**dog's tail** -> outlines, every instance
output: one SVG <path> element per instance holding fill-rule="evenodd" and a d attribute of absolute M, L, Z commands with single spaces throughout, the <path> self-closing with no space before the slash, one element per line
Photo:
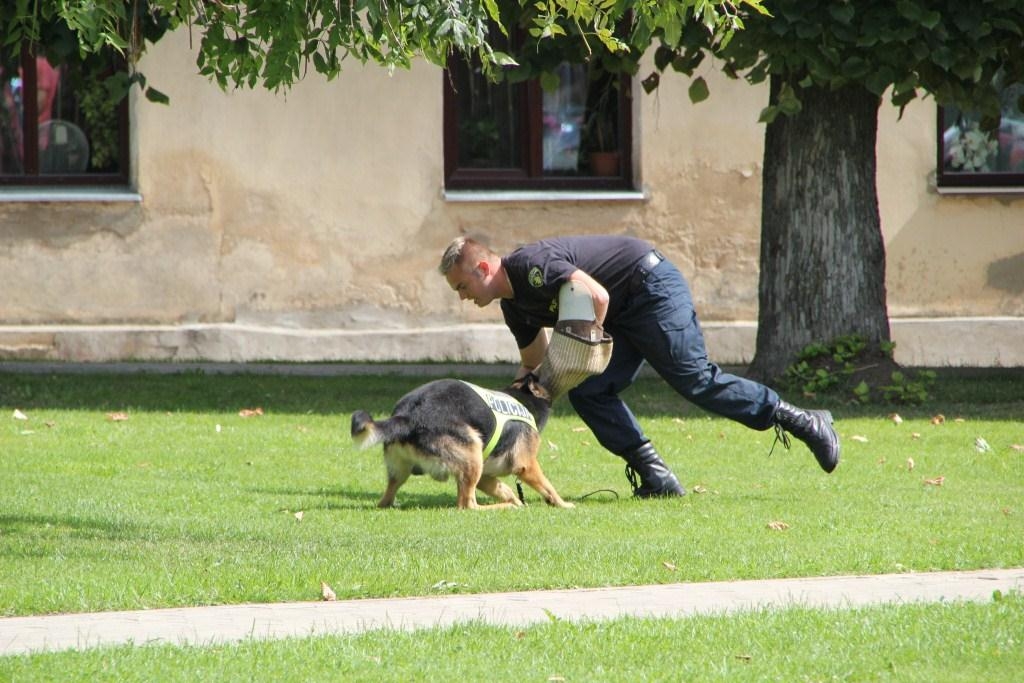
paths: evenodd
<path fill-rule="evenodd" d="M 351 435 L 353 439 L 361 448 L 366 449 L 381 443 L 390 443 L 400 439 L 408 430 L 406 422 L 403 418 L 394 417 L 378 422 L 374 421 L 369 413 L 363 410 L 359 410 L 352 414 L 351 423 Z"/>

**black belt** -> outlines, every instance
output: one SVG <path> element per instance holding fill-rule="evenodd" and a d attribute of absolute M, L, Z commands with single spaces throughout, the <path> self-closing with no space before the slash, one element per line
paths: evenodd
<path fill-rule="evenodd" d="M 629 289 L 630 293 L 635 293 L 640 289 L 650 274 L 665 258 L 658 250 L 652 250 L 642 257 L 635 266 L 629 280 Z"/>

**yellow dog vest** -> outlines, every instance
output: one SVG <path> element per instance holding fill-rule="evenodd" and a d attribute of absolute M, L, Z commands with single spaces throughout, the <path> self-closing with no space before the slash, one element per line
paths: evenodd
<path fill-rule="evenodd" d="M 483 450 L 483 458 L 488 457 L 494 449 L 500 439 L 504 426 L 511 420 L 521 421 L 536 429 L 536 423 L 533 416 L 522 403 L 508 395 L 500 392 L 495 392 L 464 381 L 463 383 L 475 391 L 493 412 L 496 422 L 494 431 L 487 442 Z"/>

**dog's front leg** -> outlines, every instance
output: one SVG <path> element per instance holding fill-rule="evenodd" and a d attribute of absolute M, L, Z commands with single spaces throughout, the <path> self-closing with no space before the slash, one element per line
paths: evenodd
<path fill-rule="evenodd" d="M 501 503 L 503 503 L 507 506 L 522 507 L 523 503 L 518 498 L 513 490 L 508 486 L 495 477 L 486 474 L 480 477 L 477 488 Z"/>
<path fill-rule="evenodd" d="M 457 494 L 457 506 L 461 509 L 497 509 L 516 506 L 520 502 L 513 497 L 514 502 L 501 502 L 494 504 L 482 505 L 478 503 L 476 496 L 476 490 L 479 485 L 486 493 L 492 493 L 485 488 L 489 484 L 483 481 L 484 475 L 483 453 L 482 444 L 478 438 L 452 448 L 447 454 L 445 459 L 451 472 L 455 475 L 458 489 Z"/>
<path fill-rule="evenodd" d="M 534 455 L 533 461 L 520 468 L 516 474 L 524 482 L 539 493 L 549 505 L 561 508 L 571 508 L 576 507 L 571 503 L 564 501 L 544 474 Z"/>

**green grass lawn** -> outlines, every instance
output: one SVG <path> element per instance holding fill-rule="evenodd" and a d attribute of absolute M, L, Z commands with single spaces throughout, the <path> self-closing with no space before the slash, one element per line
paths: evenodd
<path fill-rule="evenodd" d="M 350 443 L 347 420 L 355 408 L 385 415 L 400 395 L 427 378 L 395 376 L 284 377 L 269 375 L 0 375 L 0 616 L 270 601 L 316 600 L 325 581 L 340 599 L 734 579 L 1024 566 L 1024 383 L 1021 372 L 940 374 L 929 405 L 915 408 L 831 405 L 844 446 L 838 471 L 826 476 L 801 444 L 769 454 L 774 436 L 708 416 L 675 396 L 658 379 L 643 377 L 627 396 L 648 432 L 691 493 L 681 500 L 633 501 L 618 459 L 601 450 L 566 403 L 558 406 L 545 435 L 541 460 L 552 482 L 577 509 L 551 510 L 528 488 L 526 510 L 472 513 L 454 510 L 455 485 L 415 477 L 399 492 L 400 509 L 375 509 L 385 481 L 379 449 L 358 452 Z M 0 680 L 401 680 L 420 679 L 641 680 L 1012 680 L 1022 665 L 1021 597 L 988 604 L 884 607 L 842 612 L 798 610 L 676 620 L 623 619 L 605 624 L 552 624 L 513 632 L 480 624 L 413 634 L 386 633 L 204 648 L 109 648 L 88 652 L 0 658 Z M 264 414 L 242 418 L 240 411 L 259 407 Z"/>
<path fill-rule="evenodd" d="M 385 482 L 379 449 L 358 452 L 348 439 L 348 414 L 360 407 L 380 415 L 420 379 L 403 376 L 338 378 L 190 375 L 69 376 L 0 375 L 0 616 L 319 598 L 321 580 L 345 598 L 730 579 L 1024 566 L 1024 452 L 1014 448 L 1024 444 L 1024 403 L 1019 376 L 940 380 L 932 406 L 899 410 L 902 424 L 887 417 L 894 409 L 833 406 L 845 449 L 837 472 L 825 476 L 802 444 L 768 455 L 774 436 L 705 415 L 675 396 L 658 379 L 644 378 L 629 392 L 632 405 L 691 494 L 681 500 L 632 501 L 619 459 L 601 450 L 567 405 L 560 405 L 544 436 L 543 465 L 563 497 L 580 501 L 575 511 L 549 509 L 527 488 L 527 509 L 471 514 L 454 510 L 455 485 L 416 477 L 399 492 L 400 509 L 381 511 L 374 507 Z M 264 415 L 241 418 L 239 411 L 258 407 Z M 988 453 L 975 449 L 978 436 L 992 446 Z"/>

